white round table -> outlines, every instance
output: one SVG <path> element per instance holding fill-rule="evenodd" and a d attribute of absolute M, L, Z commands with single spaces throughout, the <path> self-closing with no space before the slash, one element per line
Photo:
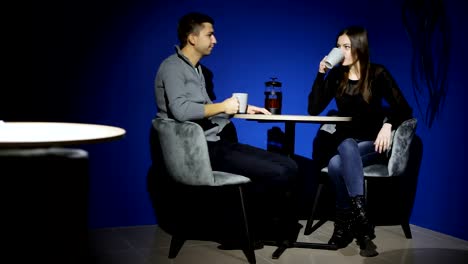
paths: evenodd
<path fill-rule="evenodd" d="M 91 124 L 48 122 L 0 122 L 0 164 L 2 180 L 3 193 L 9 200 L 7 209 L 3 208 L 4 213 L 11 222 L 12 228 L 19 231 L 14 234 L 19 237 L 28 237 L 28 245 L 18 244 L 22 251 L 30 252 L 38 262 L 55 263 L 69 259 L 73 259 L 72 263 L 90 263 L 88 223 L 89 164 L 87 152 L 80 149 L 63 147 L 77 144 L 105 142 L 122 138 L 127 132 L 123 129 L 111 126 Z M 32 224 L 32 228 L 27 227 Z"/>
<path fill-rule="evenodd" d="M 33 147 L 60 146 L 77 144 L 101 142 L 119 139 L 125 135 L 126 131 L 121 128 L 112 126 L 92 124 L 76 123 L 46 122 L 0 122 L 0 147 L 4 148 L 19 147 Z"/>

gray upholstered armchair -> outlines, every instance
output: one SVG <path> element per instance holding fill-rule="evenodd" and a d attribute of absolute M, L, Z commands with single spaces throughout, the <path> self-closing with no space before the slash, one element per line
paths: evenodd
<path fill-rule="evenodd" d="M 376 225 L 401 225 L 406 237 L 412 238 L 409 222 L 414 201 L 415 196 L 417 179 L 422 156 L 422 144 L 421 140 L 415 133 L 417 122 L 416 118 L 412 118 L 403 122 L 397 129 L 393 131 L 391 147 L 387 152 L 388 159 L 386 163 L 374 164 L 364 167 L 365 188 L 367 204 L 370 219 Z M 314 220 L 322 189 L 324 186 L 325 182 L 321 182 L 318 187 L 313 206 L 312 211 L 307 222 L 304 233 L 307 235 L 311 233 L 323 224 L 327 219 L 323 218 L 317 223 L 313 225 Z M 325 125 L 321 127 L 321 132 L 326 131 L 333 131 L 333 129 Z M 328 171 L 327 167 L 323 167 L 320 172 L 326 174 Z"/>
<path fill-rule="evenodd" d="M 232 241 L 237 240 L 250 263 L 256 263 L 252 238 L 247 216 L 246 201 L 243 188 L 251 180 L 243 176 L 212 170 L 210 162 L 206 140 L 202 128 L 197 124 L 189 121 L 181 122 L 170 119 L 155 118 L 152 123 L 150 140 L 151 144 L 152 164 L 148 173 L 148 187 L 159 226 L 172 236 L 169 254 L 169 258 L 175 258 L 186 240 Z"/>

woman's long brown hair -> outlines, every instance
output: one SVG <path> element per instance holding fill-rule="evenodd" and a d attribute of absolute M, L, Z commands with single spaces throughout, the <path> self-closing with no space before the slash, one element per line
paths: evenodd
<path fill-rule="evenodd" d="M 371 96 L 370 84 L 368 80 L 369 78 L 370 59 L 369 52 L 368 40 L 367 31 L 365 28 L 358 26 L 353 26 L 343 30 L 339 33 L 337 37 L 336 42 L 338 42 L 338 38 L 343 35 L 347 35 L 349 37 L 351 44 L 351 53 L 356 59 L 353 64 L 359 63 L 360 77 L 358 82 L 357 89 L 359 89 L 359 92 L 363 97 L 366 102 L 369 103 Z M 348 76 L 349 72 L 345 72 L 339 88 L 339 94 L 342 95 L 346 90 L 348 83 L 349 78 Z"/>

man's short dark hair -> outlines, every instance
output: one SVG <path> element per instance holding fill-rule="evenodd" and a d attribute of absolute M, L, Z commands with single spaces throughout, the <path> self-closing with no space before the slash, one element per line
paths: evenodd
<path fill-rule="evenodd" d="M 214 20 L 209 16 L 201 13 L 193 12 L 187 14 L 180 18 L 177 29 L 178 33 L 178 37 L 181 49 L 187 44 L 187 40 L 188 36 L 192 33 L 199 33 L 202 28 L 203 28 L 202 23 L 209 23 L 214 25 Z"/>

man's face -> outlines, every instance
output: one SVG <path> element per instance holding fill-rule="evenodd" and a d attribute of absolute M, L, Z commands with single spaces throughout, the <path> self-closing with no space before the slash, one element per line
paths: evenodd
<path fill-rule="evenodd" d="M 193 32 L 191 40 L 192 39 L 195 50 L 197 51 L 203 56 L 209 55 L 214 46 L 217 42 L 215 37 L 214 34 L 214 29 L 212 24 L 210 23 L 202 23 L 202 28 L 198 34 L 198 35 L 194 33 Z"/>

